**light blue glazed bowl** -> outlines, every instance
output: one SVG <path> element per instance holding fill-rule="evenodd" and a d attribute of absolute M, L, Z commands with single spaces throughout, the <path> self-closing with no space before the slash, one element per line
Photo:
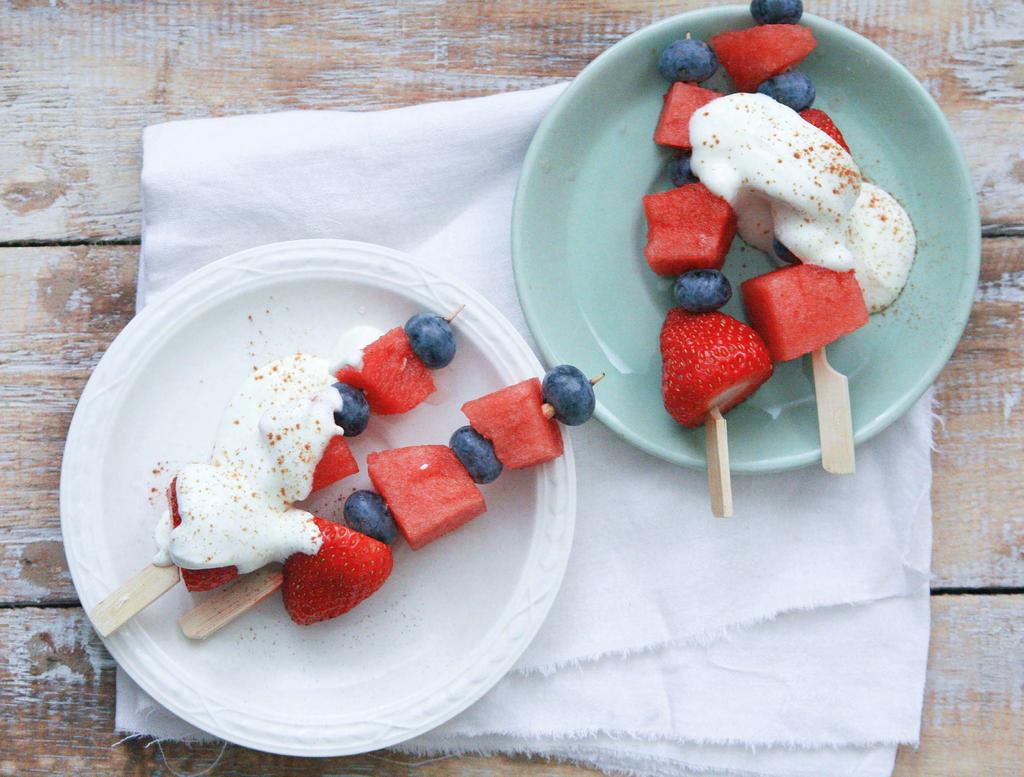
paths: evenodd
<path fill-rule="evenodd" d="M 528 324 L 548 364 L 573 362 L 589 374 L 605 371 L 609 377 L 599 385 L 597 417 L 626 440 L 660 458 L 691 467 L 705 467 L 703 431 L 680 428 L 664 411 L 660 391 L 659 330 L 672 303 L 671 280 L 653 275 L 642 256 L 646 232 L 641 196 L 672 187 L 664 170 L 673 153 L 652 143 L 666 85 L 655 65 L 662 47 L 689 32 L 700 38 L 753 24 L 746 5 L 689 12 L 644 28 L 611 47 L 581 72 L 544 119 L 527 153 L 514 207 L 511 242 L 517 287 Z M 897 419 L 925 391 L 948 360 L 967 322 L 977 282 L 980 259 L 980 219 L 966 164 L 942 112 L 914 77 L 880 47 L 840 25 L 806 14 L 801 22 L 812 29 L 819 45 L 801 66 L 817 86 L 816 107 L 827 111 L 841 129 L 866 177 L 893 193 L 909 212 L 918 235 L 918 254 L 906 288 L 896 303 L 861 329 L 828 347 L 831 364 L 849 377 L 856 441 L 863 442 Z M 782 471 L 821 461 L 809 357 L 777 365 L 775 375 L 749 400 L 728 414 L 731 464 L 734 472 Z M 743 318 L 738 289 L 740 282 L 773 269 L 769 258 L 736 238 L 724 269 L 737 292 L 724 311 Z M 734 90 L 721 70 L 706 86 L 724 91 Z"/>

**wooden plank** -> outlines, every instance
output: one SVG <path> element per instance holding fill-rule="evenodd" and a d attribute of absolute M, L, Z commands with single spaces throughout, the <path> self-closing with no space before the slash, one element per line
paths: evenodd
<path fill-rule="evenodd" d="M 0 156 L 6 163 L 0 186 L 0 234 L 5 241 L 136 237 L 139 232 L 139 136 L 145 124 L 171 119 L 299 108 L 377 108 L 538 86 L 571 77 L 606 47 L 651 21 L 706 4 L 705 0 L 567 0 L 559 2 L 424 0 L 408 3 L 235 0 L 223 3 L 23 2 L 0 5 L 0 34 L 5 58 L 0 70 Z M 946 110 L 968 156 L 987 223 L 1024 222 L 1024 59 L 1021 55 L 1024 5 L 1000 0 L 951 0 L 938 7 L 930 0 L 907 0 L 898 5 L 835 0 L 817 4 L 815 10 L 870 37 L 907 65 Z"/>
<path fill-rule="evenodd" d="M 933 491 L 934 521 L 933 586 L 958 587 L 997 586 L 1024 587 L 1024 408 L 1021 403 L 1024 374 L 1024 240 L 1003 238 L 984 240 L 982 269 L 978 293 L 966 333 L 951 360 L 937 381 L 938 411 L 944 421 L 936 428 Z"/>
<path fill-rule="evenodd" d="M 65 437 L 76 402 L 91 371 L 110 342 L 132 317 L 137 247 L 88 248 L 62 247 L 0 250 L 0 286 L 6 293 L 0 316 L 0 488 L 4 496 L 0 537 L 0 602 L 46 602 L 76 600 L 60 542 L 58 500 L 59 470 Z"/>
<path fill-rule="evenodd" d="M 0 775 L 147 775 L 164 773 L 168 764 L 178 774 L 196 774 L 211 765 L 221 751 L 221 745 L 162 744 L 162 749 L 134 739 L 112 747 L 121 737 L 114 732 L 115 665 L 94 633 L 83 611 L 77 608 L 0 609 L 0 710 Z M 233 746 L 227 748 L 216 773 L 244 775 L 286 774 L 292 777 L 327 774 L 409 776 L 411 764 L 422 763 L 414 769 L 418 777 L 473 776 L 488 774 L 527 774 L 538 777 L 584 777 L 598 772 L 540 762 L 527 764 L 503 758 L 423 759 L 384 752 L 351 758 L 301 759 L 276 756 Z"/>
<path fill-rule="evenodd" d="M 1013 777 L 1020 775 L 1024 757 L 1024 719 L 1021 714 L 1024 700 L 1024 596 L 941 596 L 932 598 L 932 630 L 920 749 L 901 748 L 894 777 L 963 777 L 969 775 L 992 777 Z"/>
<path fill-rule="evenodd" d="M 137 247 L 130 246 L 0 249 L 0 284 L 6 293 L 6 304 L 0 311 L 0 417 L 0 493 L 4 493 L 4 531 L 0 533 L 0 602 L 46 603 L 75 600 L 61 550 L 57 498 L 61 453 L 71 414 L 87 377 L 104 349 L 131 317 Z M 1024 374 L 1024 238 L 985 239 L 983 272 L 978 301 L 964 339 L 939 381 L 939 399 L 945 422 L 938 430 L 933 497 L 935 513 L 934 585 L 955 587 L 1024 586 L 1024 482 L 1020 440 L 1024 439 L 1024 410 L 1021 406 L 1021 379 Z"/>
<path fill-rule="evenodd" d="M 0 609 L 0 709 L 0 774 L 108 774 L 145 775 L 163 772 L 160 750 L 138 740 L 113 747 L 114 665 L 78 608 Z M 974 597 L 933 597 L 933 630 L 921 749 L 900 752 L 896 777 L 961 777 L 966 774 L 1005 777 L 1019 774 L 1019 764 L 1024 761 L 1024 741 L 1020 736 L 1020 712 L 1024 682 L 1024 596 Z M 409 775 L 407 764 L 418 759 L 387 753 L 323 760 L 279 757 L 228 746 L 217 772 L 243 775 L 278 774 L 294 777 L 325 774 Z M 500 774 L 545 777 L 583 777 L 597 772 L 539 761 L 499 758 L 466 758 L 429 761 L 414 769 L 419 776 Z M 178 773 L 194 773 L 210 765 L 220 751 L 220 746 L 194 746 L 170 743 L 163 746 L 169 762 Z"/>

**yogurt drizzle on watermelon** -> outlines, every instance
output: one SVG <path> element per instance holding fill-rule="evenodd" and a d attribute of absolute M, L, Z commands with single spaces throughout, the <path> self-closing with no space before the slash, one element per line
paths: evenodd
<path fill-rule="evenodd" d="M 210 464 L 189 464 L 178 473 L 176 491 L 182 525 L 172 529 L 170 514 L 163 514 L 156 529 L 157 552 L 153 563 L 196 569 L 236 566 L 241 575 L 255 570 L 272 561 L 283 561 L 294 553 L 316 554 L 323 540 L 311 514 L 293 507 L 293 503 L 307 497 L 311 491 L 314 471 L 331 439 L 344 432 L 334 424 L 334 411 L 340 409 L 342 398 L 331 386 L 335 380 L 326 359 L 301 353 L 271 362 L 253 372 L 230 402 L 220 424 Z"/>
<path fill-rule="evenodd" d="M 363 368 L 364 349 L 384 334 L 380 329 L 369 325 L 359 325 L 346 330 L 339 338 L 334 349 L 335 359 L 330 368 L 331 375 L 335 374 L 344 367 L 350 366 L 358 370 Z"/>
<path fill-rule="evenodd" d="M 896 200 L 872 184 L 865 184 L 855 161 L 838 143 L 789 108 L 762 94 L 737 93 L 714 100 L 694 113 L 690 122 L 692 169 L 706 187 L 730 203 L 737 212 L 739 236 L 755 247 L 770 253 L 774 236 L 804 261 L 839 271 L 854 269 L 873 313 L 894 302 L 905 283 L 917 244 L 909 217 Z"/>

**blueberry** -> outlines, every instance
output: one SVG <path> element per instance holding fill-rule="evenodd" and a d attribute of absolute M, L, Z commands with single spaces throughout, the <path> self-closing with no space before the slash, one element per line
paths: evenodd
<path fill-rule="evenodd" d="M 690 313 L 704 313 L 714 311 L 726 304 L 732 296 L 731 284 L 722 272 L 712 269 L 699 269 L 689 271 L 679 276 L 675 282 L 673 291 L 679 305 Z"/>
<path fill-rule="evenodd" d="M 343 429 L 346 437 L 352 437 L 360 434 L 366 429 L 370 415 L 369 407 L 363 391 L 343 382 L 338 382 L 333 386 L 342 397 L 342 406 L 340 410 L 334 412 L 334 422 Z"/>
<path fill-rule="evenodd" d="M 449 446 L 475 482 L 481 484 L 490 483 L 497 479 L 502 472 L 503 466 L 496 456 L 492 443 L 470 426 L 463 426 L 456 430 L 450 438 Z"/>
<path fill-rule="evenodd" d="M 807 109 L 813 104 L 816 94 L 815 88 L 809 77 L 800 71 L 792 70 L 770 78 L 760 84 L 757 91 L 768 96 L 798 112 Z"/>
<path fill-rule="evenodd" d="M 559 365 L 548 371 L 542 383 L 543 400 L 554 408 L 556 418 L 564 424 L 572 426 L 580 425 L 590 419 L 595 409 L 596 401 L 593 387 L 589 379 L 578 369 L 571 365 Z"/>
<path fill-rule="evenodd" d="M 352 493 L 347 499 L 344 505 L 344 519 L 349 528 L 389 545 L 397 539 L 397 527 L 387 505 L 381 496 L 370 490 L 359 490 Z"/>
<path fill-rule="evenodd" d="M 658 68 L 663 77 L 670 81 L 701 82 L 711 77 L 718 69 L 718 60 L 713 50 L 703 40 L 692 38 L 675 40 L 665 48 L 659 58 Z"/>
<path fill-rule="evenodd" d="M 432 369 L 439 369 L 448 365 L 455 356 L 456 346 L 453 332 L 449 323 L 441 316 L 423 313 L 415 315 L 409 319 L 405 325 L 404 330 L 413 350 L 426 367 Z"/>
<path fill-rule="evenodd" d="M 803 6 L 802 0 L 752 0 L 750 7 L 750 11 L 757 24 L 796 24 L 802 16 Z"/>
<path fill-rule="evenodd" d="M 691 167 L 691 157 L 689 153 L 684 153 L 670 161 L 668 168 L 668 173 L 671 181 L 674 186 L 680 186 L 691 183 L 697 183 L 699 179 L 693 174 Z"/>
<path fill-rule="evenodd" d="M 779 261 L 789 264 L 800 264 L 802 261 L 775 237 L 772 244 L 772 252 Z"/>

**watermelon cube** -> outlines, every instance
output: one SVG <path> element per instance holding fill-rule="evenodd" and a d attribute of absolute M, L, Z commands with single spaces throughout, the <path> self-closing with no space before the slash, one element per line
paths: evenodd
<path fill-rule="evenodd" d="M 659 275 L 675 276 L 693 269 L 721 269 L 737 227 L 736 213 L 727 201 L 715 195 L 702 184 L 688 184 L 668 191 L 644 196 L 644 205 L 648 226 L 648 237 L 644 255 L 652 270 Z"/>
<path fill-rule="evenodd" d="M 486 504 L 482 493 L 461 463 L 446 445 L 425 445 L 400 448 L 372 453 L 367 458 L 368 473 L 374 487 L 386 502 L 397 525 L 412 549 L 416 550 L 463 525 L 486 511 Z"/>
<path fill-rule="evenodd" d="M 200 570 L 194 569 L 180 568 L 181 576 L 188 591 L 195 592 L 210 591 L 228 583 L 238 576 L 237 566 L 228 566 Z M 178 527 L 182 521 L 178 507 L 176 486 L 177 478 L 175 477 L 171 482 L 168 492 L 168 501 L 172 519 L 172 527 Z"/>
<path fill-rule="evenodd" d="M 868 322 L 868 313 L 861 289 L 852 270 L 842 273 L 811 264 L 800 264 L 761 275 L 744 282 L 741 287 L 743 302 L 750 323 L 765 341 L 775 361 L 788 361 L 818 349 L 863 326 Z"/>
<path fill-rule="evenodd" d="M 312 491 L 317 491 L 358 472 L 359 467 L 344 437 L 336 434 L 329 442 L 325 449 L 323 454 L 314 471 L 312 485 Z"/>
<path fill-rule="evenodd" d="M 818 109 L 811 108 L 801 111 L 799 114 L 804 120 L 826 133 L 850 154 L 850 149 L 845 140 L 841 132 L 831 119 L 829 115 L 823 111 Z"/>
<path fill-rule="evenodd" d="M 716 91 L 705 89 L 690 83 L 677 82 L 664 94 L 662 111 L 654 135 L 654 142 L 661 145 L 691 150 L 689 127 L 690 117 L 702 106 L 723 95 Z"/>
<path fill-rule="evenodd" d="M 540 464 L 559 457 L 563 452 L 563 443 L 558 422 L 544 417 L 541 384 L 537 378 L 532 378 L 465 403 L 461 408 L 475 430 L 492 442 L 497 458 L 508 468 L 524 468 Z"/>
<path fill-rule="evenodd" d="M 414 408 L 436 390 L 429 370 L 414 353 L 402 327 L 397 327 L 384 334 L 364 349 L 362 369 L 345 366 L 336 374 L 338 379 L 364 391 L 372 413 L 382 415 L 404 413 Z"/>
<path fill-rule="evenodd" d="M 809 28 L 791 24 L 769 24 L 738 30 L 724 32 L 710 38 L 709 42 L 717 57 L 740 91 L 753 92 L 764 81 L 797 65 L 817 46 L 814 36 Z"/>

